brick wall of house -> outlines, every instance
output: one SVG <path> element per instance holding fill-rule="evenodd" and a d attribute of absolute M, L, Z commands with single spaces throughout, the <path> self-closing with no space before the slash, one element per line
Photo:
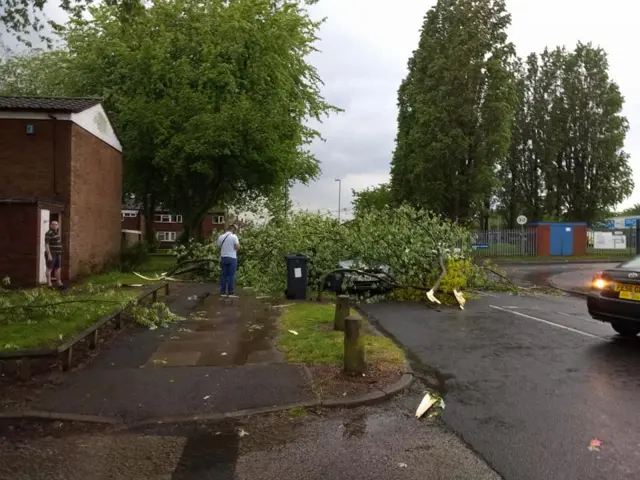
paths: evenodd
<path fill-rule="evenodd" d="M 141 215 L 139 214 L 135 217 L 125 217 L 121 219 L 121 229 L 126 230 L 142 230 L 143 225 L 141 219 Z"/>
<path fill-rule="evenodd" d="M 71 129 L 71 199 L 68 212 L 71 227 L 76 233 L 71 240 L 69 248 L 73 255 L 69 268 L 70 278 L 99 270 L 118 258 L 121 242 L 122 158 L 122 154 L 74 123 Z"/>
<path fill-rule="evenodd" d="M 19 286 L 32 286 L 38 277 L 39 227 L 38 209 L 36 204 L 0 204 L 0 217 L 3 223 L 3 227 L 0 231 L 0 280 L 6 276 L 10 277 L 12 285 Z"/>
<path fill-rule="evenodd" d="M 214 213 L 205 215 L 202 226 L 203 232 L 203 238 L 207 239 L 211 238 L 214 234 L 214 232 L 219 232 L 224 231 L 225 228 L 224 213 Z M 222 217 L 222 219 L 217 218 L 218 217 Z M 218 221 L 222 220 L 222 222 Z"/>
<path fill-rule="evenodd" d="M 34 197 L 55 199 L 67 204 L 69 197 L 71 176 L 70 167 L 70 151 L 72 122 L 63 120 L 0 119 L 0 197 Z M 63 213 L 60 225 L 64 251 L 69 253 L 69 216 Z M 63 265 L 62 275 L 65 280 L 69 278 L 69 265 Z M 27 124 L 35 125 L 35 132 L 31 136 L 26 133 Z"/>
<path fill-rule="evenodd" d="M 13 197 L 49 197 L 67 201 L 70 183 L 69 158 L 71 135 L 71 122 L 59 120 L 42 120 L 0 119 L 0 196 Z M 25 127 L 29 124 L 35 125 L 35 134 L 27 135 Z"/>

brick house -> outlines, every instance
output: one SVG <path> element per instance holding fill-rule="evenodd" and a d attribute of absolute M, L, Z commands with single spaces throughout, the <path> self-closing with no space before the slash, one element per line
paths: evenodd
<path fill-rule="evenodd" d="M 160 249 L 168 249 L 174 246 L 183 230 L 183 215 L 175 214 L 161 207 L 156 209 L 154 217 L 153 227 L 158 243 Z M 121 213 L 121 220 L 122 230 L 139 231 L 144 237 L 145 224 L 145 220 L 143 211 L 140 205 L 133 201 L 128 201 L 123 205 Z M 226 216 L 222 209 L 216 209 L 206 214 L 202 223 L 202 234 L 205 239 L 210 238 L 217 231 L 223 231 L 225 227 Z"/>
<path fill-rule="evenodd" d="M 13 285 L 30 286 L 45 282 L 44 237 L 50 221 L 59 220 L 64 251 L 62 277 L 67 280 L 101 269 L 119 256 L 121 242 L 122 148 L 99 99 L 63 98 L 12 97 L 0 96 L 0 218 L 4 221 L 0 238 L 0 277 L 9 276 Z"/>

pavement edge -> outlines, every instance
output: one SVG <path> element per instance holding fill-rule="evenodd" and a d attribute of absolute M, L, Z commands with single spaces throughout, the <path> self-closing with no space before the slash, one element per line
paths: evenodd
<path fill-rule="evenodd" d="M 68 421 L 109 425 L 119 427 L 123 429 L 130 429 L 159 424 L 171 424 L 197 422 L 211 422 L 242 418 L 257 415 L 276 413 L 296 408 L 351 408 L 379 403 L 389 399 L 410 387 L 415 379 L 415 375 L 407 357 L 406 351 L 400 346 L 395 338 L 384 329 L 380 327 L 379 322 L 362 310 L 358 305 L 353 305 L 359 314 L 368 320 L 370 327 L 378 333 L 392 339 L 397 346 L 402 349 L 405 358 L 401 378 L 396 382 L 377 391 L 356 395 L 326 399 L 319 399 L 272 406 L 238 410 L 228 412 L 205 414 L 196 414 L 150 418 L 135 422 L 127 423 L 120 418 L 68 413 L 61 413 L 35 410 L 11 412 L 0 412 L 0 420 L 14 420 L 33 419 L 59 421 Z"/>

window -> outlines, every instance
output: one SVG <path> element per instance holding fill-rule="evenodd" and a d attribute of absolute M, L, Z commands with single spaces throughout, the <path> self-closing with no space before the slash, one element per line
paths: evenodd
<path fill-rule="evenodd" d="M 154 222 L 159 223 L 182 223 L 183 219 L 182 215 L 157 214 L 154 217 Z"/>
<path fill-rule="evenodd" d="M 213 215 L 212 218 L 212 223 L 215 224 L 224 224 L 225 220 L 223 215 Z"/>
<path fill-rule="evenodd" d="M 175 242 L 177 239 L 177 233 L 179 232 L 156 232 L 156 236 L 159 242 Z"/>
<path fill-rule="evenodd" d="M 138 212 L 133 210 L 124 210 L 126 211 L 122 211 L 122 219 L 127 218 L 134 218 L 138 216 Z"/>

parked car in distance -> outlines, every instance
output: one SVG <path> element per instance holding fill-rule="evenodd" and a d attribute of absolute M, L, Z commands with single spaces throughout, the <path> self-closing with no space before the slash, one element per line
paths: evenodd
<path fill-rule="evenodd" d="M 621 264 L 616 267 L 599 272 L 593 277 L 589 294 L 587 298 L 587 305 L 589 313 L 594 319 L 611 324 L 612 328 L 622 336 L 633 337 L 640 333 L 640 255 L 633 259 Z"/>

